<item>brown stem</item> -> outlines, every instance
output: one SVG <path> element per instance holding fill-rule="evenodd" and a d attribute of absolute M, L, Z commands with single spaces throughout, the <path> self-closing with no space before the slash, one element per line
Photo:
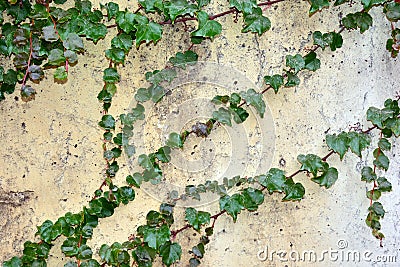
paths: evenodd
<path fill-rule="evenodd" d="M 210 20 L 214 20 L 217 18 L 230 14 L 234 13 L 238 13 L 238 10 L 235 8 L 230 8 L 229 10 L 210 16 L 209 17 Z M 274 1 L 268 1 L 257 4 L 259 7 L 264 6 L 268 6 L 281 2 L 286 1 L 284 0 L 276 0 Z M 195 17 L 183 17 L 185 18 L 178 19 L 174 21 L 174 23 L 178 23 L 182 22 L 184 23 L 188 21 L 197 21 L 197 18 Z M 172 24 L 172 21 L 170 20 L 166 21 L 164 21 L 157 23 L 163 25 L 169 24 Z"/>
<path fill-rule="evenodd" d="M 30 44 L 30 50 L 27 66 L 25 74 L 23 78 L 22 85 L 23 86 L 27 85 L 26 84 L 26 80 L 29 72 L 29 69 L 31 62 L 33 50 L 32 41 L 32 32 L 30 32 L 29 40 Z M 33 25 L 33 22 L 32 23 Z"/>

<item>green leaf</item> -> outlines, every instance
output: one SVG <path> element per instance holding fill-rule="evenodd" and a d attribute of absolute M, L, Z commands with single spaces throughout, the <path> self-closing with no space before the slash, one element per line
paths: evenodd
<path fill-rule="evenodd" d="M 328 189 L 335 183 L 338 178 L 338 172 L 336 168 L 331 167 L 321 175 L 319 177 L 313 178 L 311 180 L 317 183 L 321 186 L 325 186 L 326 189 Z"/>
<path fill-rule="evenodd" d="M 220 198 L 219 202 L 221 211 L 225 210 L 233 219 L 235 223 L 237 219 L 237 216 L 241 211 L 244 207 L 243 201 L 243 196 L 239 194 L 235 194 L 231 196 L 227 195 L 226 195 Z"/>
<path fill-rule="evenodd" d="M 283 192 L 286 179 L 285 173 L 281 170 L 276 168 L 271 168 L 266 175 L 261 175 L 257 177 L 260 184 L 267 188 L 268 192 L 271 194 L 274 192 Z"/>
<path fill-rule="evenodd" d="M 171 235 L 170 230 L 166 224 L 163 224 L 162 226 L 158 228 L 156 227 L 152 227 L 146 226 L 143 232 L 144 242 L 146 242 L 149 247 L 157 250 L 168 241 L 169 241 L 170 235 Z"/>
<path fill-rule="evenodd" d="M 138 246 L 133 252 L 132 250 L 132 255 L 135 260 L 138 264 L 139 267 L 151 267 L 152 265 L 152 263 L 156 255 L 157 254 L 155 250 L 145 245 L 143 246 Z"/>
<path fill-rule="evenodd" d="M 93 253 L 92 252 L 91 248 L 85 244 L 84 244 L 80 246 L 79 249 L 77 257 L 77 259 L 86 260 L 84 259 L 89 259 L 91 258 Z"/>
<path fill-rule="evenodd" d="M 322 49 L 323 50 L 328 46 L 330 47 L 331 51 L 335 51 L 337 48 L 341 48 L 343 43 L 343 39 L 340 33 L 332 32 L 322 34 L 321 32 L 317 31 L 313 33 L 313 37 L 314 43 L 315 45 L 319 45 Z"/>
<path fill-rule="evenodd" d="M 387 179 L 383 177 L 379 177 L 377 180 L 378 185 L 378 189 L 382 192 L 388 192 L 392 191 L 392 185 Z"/>
<path fill-rule="evenodd" d="M 66 60 L 64 56 L 64 52 L 62 50 L 58 49 L 52 49 L 48 57 L 48 64 L 51 65 L 55 66 L 59 66 L 65 63 L 65 59 Z"/>
<path fill-rule="evenodd" d="M 166 12 L 169 16 L 172 22 L 173 23 L 178 16 L 183 16 L 188 14 L 193 15 L 197 10 L 197 6 L 193 4 L 188 3 L 188 1 L 184 0 L 169 0 L 171 1 L 164 2 L 164 7 Z"/>
<path fill-rule="evenodd" d="M 235 7 L 237 10 L 246 14 L 251 14 L 256 7 L 257 9 L 257 1 L 255 0 L 229 0 L 230 6 L 231 7 Z"/>
<path fill-rule="evenodd" d="M 247 92 L 242 91 L 241 93 L 240 91 L 240 96 L 245 100 L 247 105 L 251 105 L 252 106 L 256 109 L 262 119 L 264 116 L 266 106 L 265 102 L 264 102 L 262 94 L 258 93 L 253 89 L 248 89 Z"/>
<path fill-rule="evenodd" d="M 150 21 L 150 22 L 136 26 L 137 31 L 136 34 L 136 44 L 137 48 L 143 41 L 145 41 L 147 45 L 148 43 L 153 42 L 154 44 L 158 42 L 157 41 L 161 39 L 163 30 L 161 25 L 158 24 L 154 22 Z"/>
<path fill-rule="evenodd" d="M 294 55 L 296 56 L 287 55 L 286 58 L 286 66 L 289 67 L 295 71 L 295 74 L 301 70 L 305 67 L 305 61 L 301 55 L 299 54 Z"/>
<path fill-rule="evenodd" d="M 170 147 L 166 146 L 162 146 L 164 147 L 159 148 L 155 155 L 157 158 L 159 160 L 164 163 L 168 163 L 171 159 L 170 152 L 171 154 L 171 150 Z"/>
<path fill-rule="evenodd" d="M 106 57 L 116 63 L 120 63 L 124 64 L 125 58 L 125 52 L 123 49 L 117 48 L 113 48 L 105 50 L 105 53 Z"/>
<path fill-rule="evenodd" d="M 94 24 L 92 23 L 84 32 L 84 33 L 86 36 L 86 38 L 92 39 L 94 43 L 97 43 L 97 41 L 105 37 L 106 36 L 108 31 L 106 26 L 103 24 Z"/>
<path fill-rule="evenodd" d="M 347 2 L 351 0 L 336 0 L 334 4 L 334 6 L 337 6 Z"/>
<path fill-rule="evenodd" d="M 103 6 L 106 8 L 108 20 L 112 20 L 110 19 L 115 18 L 116 15 L 119 10 L 119 6 L 118 4 L 113 2 L 108 2 L 110 3 L 107 3 Z"/>
<path fill-rule="evenodd" d="M 166 145 L 172 148 L 182 148 L 183 146 L 183 142 L 181 136 L 177 133 L 173 132 L 169 134 L 169 137 L 166 143 Z"/>
<path fill-rule="evenodd" d="M 373 107 L 370 107 L 367 111 L 367 120 L 371 121 L 371 122 L 379 128 L 381 129 L 384 128 L 384 124 L 386 120 L 392 117 L 394 113 L 393 110 L 386 108 L 385 108 L 381 110 L 377 108 Z"/>
<path fill-rule="evenodd" d="M 153 168 L 153 164 L 150 159 L 146 154 L 141 154 L 138 158 L 138 162 L 140 166 L 147 170 L 152 170 Z"/>
<path fill-rule="evenodd" d="M 120 33 L 111 40 L 111 45 L 116 48 L 123 49 L 126 53 L 132 48 L 133 42 L 132 37 L 129 35 L 125 33 Z"/>
<path fill-rule="evenodd" d="M 227 95 L 222 95 L 224 96 L 218 95 L 217 95 L 210 101 L 213 103 L 217 105 L 229 103 L 227 102 L 230 101 L 230 97 Z"/>
<path fill-rule="evenodd" d="M 118 11 L 116 14 L 116 16 L 115 21 L 119 28 L 121 28 L 125 33 L 129 34 L 130 32 L 135 30 L 135 22 L 136 14 L 134 14 L 131 12 L 127 11 L 123 12 L 124 11 Z"/>
<path fill-rule="evenodd" d="M 101 121 L 99 122 L 99 126 L 106 130 L 114 130 L 115 128 L 115 120 L 112 115 L 106 114 L 107 115 L 103 115 Z"/>
<path fill-rule="evenodd" d="M 400 119 L 398 118 L 397 118 L 393 120 L 392 121 L 388 127 L 390 127 L 390 129 L 396 137 L 399 137 L 400 135 Z"/>
<path fill-rule="evenodd" d="M 311 15 L 318 11 L 323 10 L 321 9 L 329 7 L 329 1 L 327 0 L 310 0 L 311 4 L 310 11 L 309 9 L 309 14 Z"/>
<path fill-rule="evenodd" d="M 195 31 L 191 33 L 191 36 L 197 37 L 212 38 L 221 33 L 222 29 L 222 27 L 220 23 L 216 21 L 212 20 L 209 20 L 209 16 L 206 12 L 202 11 L 198 11 L 200 12 L 197 12 L 197 16 L 199 23 L 198 29 Z"/>
<path fill-rule="evenodd" d="M 326 135 L 326 142 L 327 144 L 332 150 L 340 155 L 340 159 L 342 160 L 349 147 L 349 141 L 348 134 L 345 132 L 343 132 L 338 135 L 335 134 L 331 135 Z"/>
<path fill-rule="evenodd" d="M 21 97 L 24 102 L 27 102 L 35 99 L 36 92 L 35 89 L 28 85 L 23 85 L 21 88 Z"/>
<path fill-rule="evenodd" d="M 120 81 L 120 76 L 115 68 L 106 68 L 104 71 L 103 76 L 103 80 L 108 83 L 115 83 Z"/>
<path fill-rule="evenodd" d="M 378 143 L 378 147 L 382 150 L 384 151 L 386 150 L 390 150 L 391 148 L 391 144 L 388 139 L 384 138 L 380 138 Z"/>
<path fill-rule="evenodd" d="M 151 95 L 150 91 L 146 88 L 139 88 L 136 93 L 135 96 L 135 100 L 142 103 L 147 101 L 151 99 Z"/>
<path fill-rule="evenodd" d="M 384 217 L 385 213 L 385 211 L 382 204 L 379 202 L 373 202 L 373 203 L 368 209 L 368 210 L 373 212 L 378 216 L 382 218 Z"/>
<path fill-rule="evenodd" d="M 126 182 L 130 185 L 132 185 L 138 188 L 140 188 L 140 186 L 144 179 L 141 173 L 140 173 L 137 172 L 132 175 L 128 175 L 126 178 Z"/>
<path fill-rule="evenodd" d="M 309 52 L 304 58 L 305 64 L 304 68 L 309 70 L 311 71 L 315 71 L 319 69 L 320 67 L 320 61 L 317 57 L 316 53 L 314 52 Z"/>
<path fill-rule="evenodd" d="M 259 205 L 261 205 L 264 201 L 264 196 L 261 190 L 255 189 L 251 187 L 244 189 L 241 194 L 242 194 L 243 198 L 243 206 L 249 211 L 253 211 L 257 210 Z"/>
<path fill-rule="evenodd" d="M 367 134 L 354 132 L 349 132 L 347 136 L 348 136 L 349 142 L 349 146 L 352 152 L 358 156 L 361 157 L 361 151 L 363 150 L 369 146 L 371 142 L 371 138 Z"/>
<path fill-rule="evenodd" d="M 367 198 L 370 199 L 375 200 L 379 199 L 381 195 L 381 191 L 377 189 L 373 189 L 375 190 L 371 190 L 366 193 Z"/>
<path fill-rule="evenodd" d="M 177 77 L 177 73 L 175 69 L 168 68 L 160 71 L 157 70 L 151 73 L 151 72 L 146 73 L 146 80 L 147 80 L 155 85 L 157 85 L 164 81 L 170 82 Z"/>
<path fill-rule="evenodd" d="M 30 65 L 28 68 L 29 78 L 34 81 L 38 81 L 42 79 L 44 77 L 44 73 L 41 67 L 37 65 Z"/>
<path fill-rule="evenodd" d="M 150 13 L 158 11 L 163 10 L 163 1 L 161 0 L 138 0 L 139 4 L 143 7 L 146 13 Z"/>
<path fill-rule="evenodd" d="M 205 6 L 209 4 L 210 2 L 210 0 L 196 0 L 197 4 L 198 2 L 198 7 L 200 8 Z"/>
<path fill-rule="evenodd" d="M 381 152 L 376 158 L 373 162 L 373 164 L 377 167 L 386 171 L 388 170 L 389 166 L 389 161 L 388 157 Z"/>
<path fill-rule="evenodd" d="M 178 67 L 184 69 L 186 69 L 186 65 L 192 65 L 196 63 L 198 59 L 198 55 L 194 52 L 190 50 L 189 50 L 184 53 L 179 52 L 174 56 L 176 57 L 171 57 L 169 60 L 169 62 L 173 64 L 173 66 Z"/>
<path fill-rule="evenodd" d="M 205 252 L 204 248 L 204 244 L 203 243 L 199 243 L 198 245 L 193 247 L 191 252 L 198 258 L 203 258 Z"/>
<path fill-rule="evenodd" d="M 102 197 L 96 199 L 94 199 L 89 202 L 89 206 L 88 213 L 92 215 L 96 215 L 100 218 L 103 218 L 112 216 L 114 213 L 114 208 L 113 203 L 109 202 L 106 198 Z"/>
<path fill-rule="evenodd" d="M 361 2 L 366 10 L 370 8 L 374 5 L 376 5 L 384 3 L 388 1 L 389 0 L 361 0 Z"/>
<path fill-rule="evenodd" d="M 50 42 L 54 42 L 58 40 L 59 39 L 59 35 L 58 35 L 56 30 L 53 25 L 51 25 L 42 28 L 43 33 L 43 37 L 46 41 Z"/>
<path fill-rule="evenodd" d="M 296 86 L 300 84 L 300 80 L 297 75 L 291 72 L 286 72 L 287 77 L 287 81 L 285 85 L 283 86 L 287 87 L 291 87 Z"/>
<path fill-rule="evenodd" d="M 294 183 L 293 179 L 287 179 L 285 182 L 284 187 L 285 197 L 281 200 L 284 201 L 300 201 L 303 197 L 305 193 L 305 189 L 303 185 L 300 183 Z"/>
<path fill-rule="evenodd" d="M 62 81 L 66 80 L 68 77 L 68 73 L 65 68 L 65 66 L 61 66 L 57 68 L 54 73 L 54 79 Z"/>
<path fill-rule="evenodd" d="M 324 162 L 319 156 L 313 154 L 309 154 L 305 155 L 300 154 L 297 158 L 297 159 L 302 165 L 300 169 L 305 170 L 313 174 L 314 178 L 316 178 L 318 171 L 324 172 L 328 170 L 329 166 L 328 163 Z"/>
<path fill-rule="evenodd" d="M 367 225 L 368 226 L 375 230 L 379 230 L 381 229 L 381 225 L 379 221 L 380 219 L 381 218 L 374 213 L 370 211 L 365 221 Z"/>
<path fill-rule="evenodd" d="M 256 33 L 260 36 L 271 28 L 271 21 L 266 17 L 262 15 L 262 9 L 259 7 L 255 7 L 251 13 L 247 14 L 245 12 L 244 21 L 245 26 L 242 30 L 242 32 L 252 32 Z M 247 2 L 249 1 L 244 1 Z"/>
<path fill-rule="evenodd" d="M 49 220 L 46 220 L 39 228 L 38 226 L 38 230 L 36 234 L 39 234 L 41 239 L 47 243 L 50 243 L 52 239 L 52 236 L 53 222 Z"/>
<path fill-rule="evenodd" d="M 87 261 L 82 261 L 80 266 L 83 267 L 100 267 L 100 264 L 96 261 L 97 260 L 91 259 Z"/>
<path fill-rule="evenodd" d="M 242 123 L 247 119 L 249 115 L 247 111 L 241 107 L 237 107 L 236 105 L 231 105 L 229 108 L 229 109 L 233 116 L 234 121 L 238 124 Z"/>
<path fill-rule="evenodd" d="M 77 256 L 77 255 L 79 252 L 79 248 L 78 243 L 79 245 L 79 240 L 78 238 L 70 237 L 66 239 L 61 246 L 61 251 L 66 255 L 64 256 L 70 257 Z"/>
<path fill-rule="evenodd" d="M 7 13 L 15 18 L 15 22 L 17 24 L 23 21 L 28 17 L 31 12 L 31 5 L 29 1 L 30 0 L 22 0 L 17 3 L 19 4 L 12 5 L 7 8 Z"/>
<path fill-rule="evenodd" d="M 174 262 L 178 261 L 181 257 L 182 251 L 181 246 L 177 243 L 172 243 L 169 241 L 167 242 L 161 246 L 160 250 L 160 254 L 162 258 L 162 262 L 167 266 L 171 266 Z"/>
<path fill-rule="evenodd" d="M 80 51 L 84 49 L 84 45 L 82 39 L 75 33 L 69 33 L 63 42 L 63 46 L 68 50 L 76 51 Z"/>
<path fill-rule="evenodd" d="M 361 178 L 362 181 L 371 182 L 375 180 L 376 180 L 377 176 L 371 167 L 365 166 L 362 168 L 361 175 L 362 175 Z"/>
<path fill-rule="evenodd" d="M 64 57 L 67 59 L 70 64 L 73 64 L 77 62 L 78 61 L 78 57 L 76 53 L 75 52 L 70 50 L 66 50 L 64 53 Z"/>
<path fill-rule="evenodd" d="M 386 4 L 385 4 L 383 12 L 385 13 L 388 20 L 392 22 L 397 22 L 400 18 L 400 3 L 396 2 L 390 2 Z"/>
<path fill-rule="evenodd" d="M 210 222 L 210 213 L 201 211 L 197 211 L 196 209 L 192 208 L 187 208 L 185 211 L 185 220 L 197 231 L 199 231 L 201 226 L 202 225 L 211 223 Z"/>
<path fill-rule="evenodd" d="M 364 12 L 358 12 L 354 13 L 351 13 L 342 19 L 342 25 L 348 29 L 355 29 L 359 28 L 361 33 L 363 33 L 367 30 L 372 26 L 373 20 L 371 16 L 368 13 Z"/>
<path fill-rule="evenodd" d="M 219 111 L 214 111 L 212 115 L 215 120 L 223 124 L 225 124 L 229 126 L 232 126 L 231 119 L 231 113 L 228 109 L 221 107 L 217 110 Z"/>
<path fill-rule="evenodd" d="M 8 261 L 3 262 L 3 267 L 22 267 L 23 265 L 22 260 L 19 258 L 15 256 L 13 257 Z"/>

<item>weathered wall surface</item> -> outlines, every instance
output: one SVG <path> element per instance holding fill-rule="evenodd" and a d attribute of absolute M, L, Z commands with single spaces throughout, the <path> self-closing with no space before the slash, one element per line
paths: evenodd
<path fill-rule="evenodd" d="M 102 158 L 101 131 L 97 125 L 101 108 L 96 97 L 102 85 L 102 70 L 107 66 L 102 53 L 109 43 L 109 39 L 98 42 L 97 46 L 87 42 L 85 56 L 80 56 L 78 65 L 71 68 L 68 83 L 55 84 L 50 74 L 38 87 L 36 101 L 25 103 L 13 95 L 0 104 L 1 116 L 0 149 L 0 262 L 20 252 L 24 241 L 33 239 L 36 227 L 47 219 L 54 220 L 68 211 L 77 212 L 91 199 L 92 192 L 101 184 L 104 165 Z M 230 217 L 221 217 L 216 224 L 215 234 L 207 247 L 203 266 L 387 266 L 364 261 L 357 263 L 341 260 L 329 260 L 325 254 L 325 260 L 320 262 L 281 262 L 275 254 L 274 260 L 261 261 L 257 256 L 260 250 L 276 251 L 280 250 L 301 252 L 313 249 L 320 257 L 324 250 L 373 252 L 371 259 L 378 255 L 397 256 L 397 262 L 388 266 L 400 266 L 400 244 L 399 217 L 400 197 L 399 146 L 397 141 L 390 156 L 391 166 L 386 176 L 392 183 L 394 191 L 381 197 L 387 213 L 382 221 L 382 228 L 386 236 L 383 249 L 372 236 L 364 221 L 369 203 L 365 196 L 366 184 L 360 181 L 360 169 L 367 162 L 372 162 L 372 151 L 367 151 L 362 160 L 352 155 L 340 162 L 337 156 L 332 157 L 331 164 L 339 169 L 339 179 L 332 189 L 327 190 L 320 188 L 305 175 L 295 176 L 306 188 L 305 199 L 299 203 L 281 203 L 279 194 L 267 197 L 265 202 L 256 213 L 242 212 L 235 224 Z M 297 155 L 311 153 L 325 155 L 328 151 L 323 141 L 326 133 L 337 133 L 357 122 L 368 125 L 365 120 L 366 109 L 372 105 L 381 107 L 385 98 L 393 97 L 400 84 L 400 64 L 383 49 L 391 27 L 374 11 L 374 26 L 364 34 L 343 32 L 344 46 L 336 52 L 320 51 L 321 69 L 314 73 L 302 72 L 300 85 L 295 88 L 282 89 L 280 93 L 266 92 L 265 97 L 270 110 L 270 117 L 264 120 L 273 120 L 275 144 L 268 155 L 272 167 L 279 167 L 290 173 L 298 170 Z M 194 47 L 201 61 L 214 62 L 237 69 L 258 87 L 262 88 L 262 76 L 281 72 L 285 55 L 305 52 L 311 45 L 311 32 L 337 29 L 339 9 L 326 10 L 309 18 L 307 14 L 309 5 L 306 1 L 286 1 L 264 11 L 272 20 L 273 28 L 261 37 L 251 34 L 240 34 L 240 23 L 235 24 L 230 16 L 222 18 L 223 36 Z M 187 35 L 179 25 L 167 27 L 163 39 L 155 46 L 151 44 L 131 52 L 125 65 L 120 68 L 122 79 L 110 113 L 116 115 L 122 113 L 131 103 L 136 88 L 146 86 L 143 73 L 164 67 L 169 57 L 188 48 Z M 102 243 L 123 242 L 143 222 L 149 209 L 158 209 L 159 202 L 142 190 L 137 190 L 135 202 L 117 209 L 114 216 L 100 221 L 89 244 L 96 250 Z M 148 151 L 160 144 L 171 126 L 166 118 L 172 118 L 173 107 L 184 110 L 187 106 L 181 99 L 213 97 L 214 91 L 205 87 L 188 86 L 176 90 L 180 97 L 173 96 L 159 107 L 149 107 L 152 112 L 143 132 L 138 136 Z M 207 157 L 202 146 L 215 148 L 213 166 L 226 166 L 226 161 L 233 157 L 224 147 L 235 147 L 227 130 L 218 129 L 206 140 L 192 140 L 181 153 L 190 161 Z M 169 164 L 167 176 L 182 187 L 195 178 L 183 170 Z M 200 237 L 191 231 L 178 235 L 178 240 L 193 245 Z M 57 248 L 52 251 L 50 266 L 62 266 L 63 258 Z M 117 177 L 117 183 L 122 184 L 130 169 L 124 164 Z M 259 130 L 247 142 L 257 144 L 257 139 L 271 137 Z M 261 124 L 253 119 L 243 127 L 249 133 Z M 216 179 L 211 167 L 204 177 L 197 172 L 199 179 Z M 189 245 L 179 266 L 187 266 Z M 214 212 L 218 210 L 217 204 L 213 203 L 203 208 Z M 119 1 L 133 10 L 137 8 L 135 3 Z M 257 154 L 256 163 L 262 165 L 263 157 Z M 360 8 L 356 5 L 352 8 L 344 8 L 343 13 Z M 224 11 L 227 7 L 224 0 L 223 5 L 216 8 Z M 246 169 L 252 176 L 257 167 Z M 246 148 L 243 154 L 248 156 L 252 152 Z M 178 220 L 183 224 L 181 211 Z M 228 157 L 217 157 L 224 152 Z M 344 249 L 338 249 L 343 244 L 348 246 Z"/>

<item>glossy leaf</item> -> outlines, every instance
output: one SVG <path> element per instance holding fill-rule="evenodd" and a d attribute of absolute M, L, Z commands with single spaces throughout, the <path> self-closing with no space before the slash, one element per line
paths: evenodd
<path fill-rule="evenodd" d="M 315 178 L 312 178 L 311 180 L 317 183 L 321 186 L 326 186 L 324 187 L 328 189 L 337 181 L 338 177 L 338 172 L 336 168 L 330 167 L 329 169 L 324 172 L 319 176 Z"/>
<path fill-rule="evenodd" d="M 362 175 L 361 178 L 362 181 L 371 182 L 377 179 L 377 176 L 371 167 L 367 166 L 365 166 L 362 168 L 361 175 Z"/>
<path fill-rule="evenodd" d="M 294 55 L 296 56 L 287 55 L 286 58 L 286 66 L 289 67 L 295 71 L 295 73 L 299 72 L 301 70 L 305 67 L 305 61 L 301 55 L 299 54 Z"/>
<path fill-rule="evenodd" d="M 339 154 L 341 160 L 342 160 L 349 147 L 349 139 L 347 133 L 343 132 L 338 135 L 335 134 L 331 135 L 326 135 L 326 142 L 329 147 L 330 148 L 335 152 Z"/>
<path fill-rule="evenodd" d="M 229 214 L 233 219 L 235 223 L 237 219 L 237 216 L 241 211 L 244 208 L 243 197 L 241 194 L 235 194 L 231 196 L 227 195 L 224 195 L 226 196 L 220 198 L 219 203 L 221 211 L 222 210 L 226 210 L 227 214 Z"/>
<path fill-rule="evenodd" d="M 266 175 L 261 175 L 257 177 L 260 184 L 267 188 L 268 192 L 271 194 L 274 192 L 283 192 L 286 179 L 285 173 L 281 170 L 276 168 L 271 168 Z"/>
<path fill-rule="evenodd" d="M 255 7 L 249 14 L 245 14 L 244 19 L 244 23 L 245 25 L 241 32 L 252 32 L 256 33 L 260 36 L 271 28 L 271 22 L 267 17 L 263 16 L 261 7 Z M 250 1 L 245 1 L 248 2 Z"/>
<path fill-rule="evenodd" d="M 172 22 L 174 22 L 178 16 L 183 16 L 188 14 L 193 15 L 196 10 L 197 12 L 197 6 L 193 4 L 189 4 L 187 0 L 171 0 L 164 3 L 164 7 Z"/>
<path fill-rule="evenodd" d="M 162 262 L 167 266 L 171 266 L 172 264 L 180 259 L 182 252 L 181 246 L 177 243 L 172 243 L 169 241 L 167 242 L 161 246 L 160 250 L 160 254 L 162 258 Z"/>
<path fill-rule="evenodd" d="M 210 213 L 201 211 L 197 211 L 196 209 L 192 208 L 187 208 L 185 211 L 185 220 L 197 231 L 199 231 L 201 226 L 205 224 L 209 224 L 210 222 Z"/>
<path fill-rule="evenodd" d="M 284 201 L 300 201 L 303 197 L 305 193 L 305 189 L 303 185 L 300 183 L 293 183 L 295 182 L 291 179 L 287 179 L 285 182 L 284 187 L 285 197 L 281 200 Z"/>
<path fill-rule="evenodd" d="M 245 100 L 247 105 L 251 105 L 252 106 L 256 109 L 262 119 L 264 116 L 266 106 L 265 102 L 264 102 L 262 94 L 258 93 L 253 89 L 248 89 L 246 93 L 245 91 L 240 92 L 240 96 Z"/>
<path fill-rule="evenodd" d="M 353 132 L 349 132 L 347 136 L 348 136 L 349 142 L 349 146 L 352 152 L 358 156 L 361 157 L 361 154 L 362 150 L 363 150 L 370 146 L 371 140 L 370 136 L 366 135 L 368 134 Z"/>
<path fill-rule="evenodd" d="M 310 0 L 311 6 L 309 12 L 310 15 L 314 14 L 314 13 L 323 9 L 329 7 L 329 1 L 327 0 Z"/>
<path fill-rule="evenodd" d="M 166 143 L 166 145 L 172 148 L 181 148 L 183 147 L 183 143 L 182 139 L 180 135 L 174 132 L 169 134 L 169 137 Z"/>
<path fill-rule="evenodd" d="M 231 113 L 228 109 L 221 107 L 216 111 L 214 111 L 212 115 L 215 120 L 223 124 L 225 124 L 229 126 L 232 126 L 231 119 Z"/>
<path fill-rule="evenodd" d="M 241 193 L 243 197 L 243 206 L 249 211 L 253 211 L 257 210 L 259 205 L 261 205 L 264 201 L 264 196 L 261 190 L 250 187 L 245 189 Z"/>
<path fill-rule="evenodd" d="M 319 156 L 312 154 L 302 155 L 302 154 L 297 157 L 297 160 L 302 164 L 301 169 L 301 170 L 305 170 L 313 174 L 314 178 L 316 177 L 319 171 L 324 172 L 328 170 L 329 166 L 326 162 L 322 161 L 322 160 Z"/>
<path fill-rule="evenodd" d="M 186 65 L 192 65 L 196 63 L 198 59 L 198 55 L 194 52 L 190 50 L 189 50 L 184 53 L 179 52 L 174 56 L 176 57 L 171 57 L 169 60 L 169 62 L 173 64 L 173 66 L 178 67 L 184 69 L 186 69 Z"/>
<path fill-rule="evenodd" d="M 198 13 L 197 11 L 197 17 L 199 22 L 198 29 L 195 31 L 191 33 L 191 36 L 197 37 L 212 38 L 221 33 L 222 29 L 222 27 L 220 23 L 214 20 L 209 20 L 209 18 L 208 14 L 203 11 L 199 11 Z"/>

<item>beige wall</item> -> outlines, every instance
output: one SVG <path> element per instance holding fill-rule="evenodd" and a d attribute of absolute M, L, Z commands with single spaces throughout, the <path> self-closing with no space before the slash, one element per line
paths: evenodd
<path fill-rule="evenodd" d="M 86 51 L 77 65 L 71 68 L 69 81 L 64 84 L 54 83 L 51 73 L 36 87 L 38 92 L 35 102 L 24 103 L 11 96 L 1 103 L 0 162 L 0 261 L 21 253 L 24 241 L 34 239 L 35 227 L 47 219 L 55 220 L 68 211 L 78 212 L 89 200 L 102 181 L 101 173 L 104 167 L 101 144 L 102 131 L 97 126 L 101 108 L 96 97 L 102 85 L 102 71 L 107 65 L 102 53 L 111 40 L 107 39 L 95 45 L 85 42 Z M 217 221 L 215 233 L 206 249 L 204 266 L 373 266 L 368 262 L 356 263 L 326 260 L 318 263 L 300 262 L 260 261 L 257 257 L 258 251 L 266 246 L 271 250 L 313 250 L 320 254 L 325 250 L 338 250 L 338 241 L 343 240 L 349 245 L 344 251 L 374 252 L 373 257 L 379 255 L 397 255 L 397 267 L 400 263 L 399 198 L 399 150 L 396 142 L 390 155 L 391 165 L 386 177 L 393 183 L 393 193 L 384 193 L 381 200 L 387 212 L 382 222 L 382 230 L 386 236 L 381 249 L 364 221 L 369 203 L 365 196 L 366 184 L 360 181 L 360 166 L 372 162 L 372 151 L 367 151 L 362 160 L 350 154 L 341 163 L 336 155 L 329 162 L 339 170 L 339 180 L 330 190 L 320 188 L 305 175 L 295 176 L 306 188 L 305 199 L 299 203 L 281 203 L 279 195 L 267 196 L 265 202 L 256 213 L 242 212 L 235 224 L 230 217 L 222 217 Z M 314 153 L 323 156 L 329 151 L 324 143 L 324 132 L 337 133 L 357 122 L 365 123 L 365 112 L 370 105 L 381 107 L 385 99 L 394 95 L 400 84 L 400 69 L 398 60 L 392 59 L 385 50 L 385 44 L 391 28 L 378 11 L 373 11 L 374 27 L 362 35 L 358 32 L 343 32 L 344 46 L 337 51 L 317 51 L 322 63 L 317 73 L 302 72 L 300 87 L 284 89 L 277 95 L 270 91 L 264 95 L 272 117 L 266 118 L 274 121 L 275 145 L 269 156 L 273 167 L 278 167 L 282 157 L 286 163 L 282 168 L 290 174 L 299 168 L 296 158 L 298 154 Z M 265 11 L 273 23 L 273 29 L 262 36 L 240 33 L 240 23 L 234 24 L 231 15 L 221 19 L 224 34 L 212 42 L 207 41 L 194 49 L 199 55 L 201 61 L 214 62 L 235 68 L 261 89 L 263 76 L 281 72 L 285 54 L 305 53 L 306 48 L 311 46 L 311 32 L 317 30 L 324 31 L 338 29 L 338 11 L 344 14 L 359 7 L 326 10 L 309 18 L 307 14 L 309 5 L 306 1 L 287 1 Z M 157 45 L 142 45 L 140 49 L 131 51 L 125 66 L 120 68 L 122 79 L 110 113 L 114 115 L 122 113 L 132 101 L 135 89 L 146 85 L 143 74 L 147 71 L 163 68 L 170 57 L 188 47 L 187 35 L 179 25 L 173 27 L 166 27 L 164 37 Z M 138 225 L 144 224 L 147 210 L 158 208 L 159 202 L 142 190 L 137 190 L 137 197 L 134 202 L 117 209 L 113 217 L 101 220 L 89 245 L 98 250 L 102 243 L 124 242 Z M 166 132 L 165 120 L 172 112 L 173 99 L 158 107 L 147 107 L 153 112 L 144 132 L 137 136 L 149 151 L 161 143 Z M 176 266 L 187 266 L 188 251 L 200 238 L 190 231 L 178 236 L 178 240 L 191 245 L 183 249 L 183 260 Z M 224 153 L 223 144 L 232 141 L 221 127 L 212 134 L 213 142 L 209 141 L 219 153 Z M 215 94 L 189 87 L 178 96 L 171 96 L 174 100 L 211 97 Z M 185 170 L 176 170 L 170 165 L 165 167 L 178 185 L 186 185 Z M 49 266 L 63 266 L 58 243 L 52 251 Z M 203 146 L 202 140 L 191 140 L 183 154 L 190 158 L 192 145 Z M 117 177 L 118 184 L 124 184 L 124 178 L 129 171 L 125 163 Z M 254 119 L 244 126 L 245 131 L 252 131 L 263 123 Z M 266 138 L 265 133 L 258 131 L 248 142 L 256 146 L 258 138 Z M 203 208 L 215 212 L 219 207 L 214 203 Z M 227 158 L 221 157 L 214 164 L 225 166 Z M 178 226 L 182 224 L 182 209 L 178 209 Z M 251 163 L 251 149 L 242 152 L 249 157 Z M 215 174 L 209 170 L 207 179 L 213 179 Z M 262 157 L 257 156 L 257 164 L 262 164 Z M 179 108 L 186 108 L 185 104 L 178 103 Z M 163 115 L 159 122 L 156 113 Z M 250 168 L 248 173 L 253 174 L 255 170 Z"/>

